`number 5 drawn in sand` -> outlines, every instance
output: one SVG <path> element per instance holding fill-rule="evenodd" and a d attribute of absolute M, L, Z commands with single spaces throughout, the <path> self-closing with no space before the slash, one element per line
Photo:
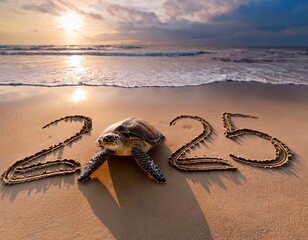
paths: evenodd
<path fill-rule="evenodd" d="M 234 117 L 252 118 L 256 118 L 256 117 L 248 115 L 236 113 L 235 114 L 229 113 L 224 113 L 222 119 L 223 117 L 223 123 L 226 130 L 224 134 L 228 138 L 235 140 L 240 136 L 249 135 L 253 135 L 258 136 L 269 141 L 274 145 L 276 152 L 275 158 L 267 159 L 264 160 L 248 159 L 230 154 L 229 156 L 235 160 L 241 162 L 248 164 L 255 167 L 270 168 L 275 168 L 280 167 L 288 163 L 288 161 L 292 158 L 292 154 L 289 148 L 283 143 L 279 140 L 265 133 L 259 131 L 246 128 L 237 129 L 233 126 L 231 118 Z"/>

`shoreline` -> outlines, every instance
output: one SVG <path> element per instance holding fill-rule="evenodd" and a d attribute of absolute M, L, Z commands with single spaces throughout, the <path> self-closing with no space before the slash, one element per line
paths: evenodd
<path fill-rule="evenodd" d="M 129 87 L 131 86 L 109 85 L 102 85 L 80 84 L 76 84 L 50 85 L 38 84 L 16 83 L 0 83 L 0 87 L 4 86 L 5 87 L 11 87 L 9 86 L 16 87 L 41 87 L 52 88 L 71 87 L 98 87 L 115 88 L 132 89 L 139 88 L 143 89 L 150 88 L 179 88 L 196 87 L 200 87 L 209 85 L 233 83 L 238 84 L 256 84 L 272 86 L 293 86 L 308 87 L 308 85 L 307 84 L 299 83 L 277 83 L 263 82 L 251 80 L 252 81 L 230 80 L 224 80 L 222 81 L 216 81 L 195 85 L 191 85 L 169 86 L 135 86 Z"/>
<path fill-rule="evenodd" d="M 0 119 L 1 173 L 13 163 L 65 139 L 79 130 L 82 125 L 80 122 L 61 122 L 44 130 L 40 129 L 47 123 L 68 115 L 80 114 L 91 118 L 93 125 L 92 131 L 70 145 L 47 156 L 41 160 L 52 160 L 57 157 L 74 159 L 81 163 L 82 169 L 88 161 L 99 149 L 93 142 L 108 125 L 131 116 L 142 117 L 162 132 L 166 137 L 166 141 L 148 153 L 159 166 L 167 178 L 167 183 L 163 185 L 159 184 L 148 178 L 132 158 L 112 157 L 99 169 L 100 181 L 92 180 L 85 184 L 77 183 L 77 174 L 48 178 L 33 182 L 8 186 L 0 185 L 0 220 L 4 223 L 0 228 L 2 235 L 5 239 L 81 239 L 90 236 L 95 239 L 288 239 L 303 239 L 308 237 L 308 210 L 306 202 L 308 195 L 308 151 L 307 147 L 308 137 L 307 123 L 308 119 L 308 86 L 253 83 L 226 82 L 184 87 L 152 87 L 136 88 L 72 86 L 64 87 L 0 86 Z M 187 156 L 200 156 L 204 155 L 220 157 L 236 167 L 237 171 L 181 172 L 169 165 L 168 158 L 172 153 L 202 132 L 202 124 L 193 120 L 181 120 L 174 126 L 169 126 L 170 121 L 176 117 L 184 114 L 203 117 L 211 126 L 213 131 L 211 136 L 190 152 Z M 258 119 L 234 118 L 234 125 L 238 128 L 252 128 L 272 135 L 287 145 L 295 155 L 289 164 L 279 169 L 266 169 L 253 167 L 233 160 L 229 155 L 230 153 L 248 158 L 265 159 L 275 155 L 275 149 L 269 141 L 255 136 L 246 136 L 236 141 L 225 138 L 222 117 L 223 112 L 250 114 Z"/>

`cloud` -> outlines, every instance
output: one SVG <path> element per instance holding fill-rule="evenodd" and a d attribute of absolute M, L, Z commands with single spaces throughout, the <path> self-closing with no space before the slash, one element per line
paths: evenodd
<path fill-rule="evenodd" d="M 295 0 L 290 3 L 286 0 L 230 0 L 232 1 L 218 0 L 199 1 L 193 0 L 169 0 L 162 5 L 165 10 L 166 17 L 160 19 L 156 13 L 149 10 L 144 11 L 117 4 L 111 4 L 105 1 L 103 3 L 105 15 L 117 20 L 114 26 L 116 33 L 106 35 L 102 33 L 95 36 L 91 39 L 98 42 L 106 40 L 111 41 L 120 41 L 124 39 L 131 42 L 148 43 L 173 44 L 198 45 L 212 44 L 227 45 L 291 45 L 302 44 L 306 39 L 308 43 L 307 27 L 308 20 L 306 14 L 308 5 L 305 1 Z"/>
<path fill-rule="evenodd" d="M 83 12 L 82 15 L 83 15 L 96 20 L 103 20 L 104 18 L 101 14 L 88 12 Z"/>
<path fill-rule="evenodd" d="M 161 23 L 158 17 L 154 12 L 148 11 L 143 11 L 122 6 L 117 4 L 113 4 L 106 2 L 104 2 L 104 10 L 110 15 L 118 19 L 121 24 L 125 24 L 126 25 L 130 24 L 142 26 L 153 26 L 158 25 Z"/>
<path fill-rule="evenodd" d="M 62 13 L 64 9 L 57 4 L 53 1 L 45 1 L 45 2 L 37 4 L 30 3 L 27 4 L 23 4 L 21 7 L 22 10 L 36 12 L 41 13 L 45 13 L 53 15 L 58 15 Z"/>
<path fill-rule="evenodd" d="M 284 44 L 299 44 L 308 41 L 308 0 L 179 0 L 167 0 L 151 1 L 99 0 L 88 1 L 84 0 L 75 1 L 71 0 L 48 0 L 44 1 L 36 0 L 31 1 L 17 0 L 4 2 L 0 0 L 1 5 L 7 10 L 9 6 L 16 13 L 22 14 L 26 17 L 34 17 L 28 12 L 33 12 L 41 14 L 60 15 L 73 10 L 86 18 L 93 20 L 87 30 L 89 42 L 94 41 L 98 42 L 111 41 L 128 41 L 141 43 L 196 44 L 200 45 L 205 44 L 259 45 Z M 96 31 L 91 31 L 92 26 Z M 101 33 L 96 29 L 102 29 Z"/>
<path fill-rule="evenodd" d="M 197 1 L 181 0 L 168 0 L 164 5 L 166 12 L 170 18 L 167 24 L 173 24 L 173 35 L 178 37 L 174 39 L 187 39 L 188 35 L 194 45 L 197 42 L 205 44 L 259 45 L 297 45 L 307 45 L 308 39 L 307 31 L 308 27 L 308 2 L 305 0 L 241 0 L 226 1 L 222 0 Z"/>
<path fill-rule="evenodd" d="M 281 31 L 287 28 L 297 27 L 308 26 L 308 2 L 304 0 L 291 0 L 293 1 L 285 0 L 261 0 L 257 1 L 250 1 L 231 12 L 227 14 L 220 16 L 215 17 L 212 21 L 220 22 L 235 21 L 244 22 L 250 25 L 254 30 L 265 31 Z"/>
<path fill-rule="evenodd" d="M 102 15 L 102 14 L 97 11 L 94 11 L 95 7 L 93 5 L 93 7 L 85 1 L 81 2 L 81 1 L 76 4 L 76 1 L 72 1 L 52 0 L 48 0 L 43 2 L 41 1 L 33 1 L 32 3 L 28 3 L 15 6 L 15 12 L 28 12 L 28 11 L 45 14 L 56 15 L 61 15 L 69 11 L 74 11 L 79 14 L 84 16 L 90 18 L 97 20 L 102 20 L 104 19 Z M 91 7 L 91 10 L 88 10 L 89 6 Z"/>
<path fill-rule="evenodd" d="M 88 17 L 97 20 L 103 20 L 104 18 L 101 13 L 95 12 L 88 10 L 87 10 L 90 6 L 92 9 L 97 8 L 96 6 L 92 6 L 89 4 L 85 3 L 85 1 L 84 1 L 82 6 L 80 6 L 81 4 L 75 5 L 75 1 L 71 2 L 66 0 L 67 1 L 58 0 L 59 3 L 66 7 L 67 10 L 74 11 L 86 17 Z"/>
<path fill-rule="evenodd" d="M 138 41 L 146 43 L 153 43 L 157 42 L 169 44 L 171 43 L 180 44 L 204 44 L 205 40 L 216 37 L 222 36 L 227 34 L 231 34 L 236 26 L 248 31 L 247 26 L 240 23 L 230 22 L 222 24 L 211 21 L 213 17 L 231 10 L 237 6 L 243 0 L 234 0 L 228 1 L 229 4 L 224 4 L 222 8 L 220 5 L 227 2 L 222 0 L 218 1 L 211 0 L 205 3 L 200 1 L 176 0 L 169 0 L 164 4 L 165 10 L 168 15 L 165 21 L 161 20 L 155 12 L 138 10 L 117 4 L 111 4 L 105 1 L 103 2 L 105 14 L 108 14 L 118 20 L 116 28 L 117 33 L 107 36 L 103 34 L 96 36 L 96 40 L 109 38 L 107 39 L 128 39 L 132 41 Z M 206 17 L 202 15 L 207 15 Z"/>
<path fill-rule="evenodd" d="M 212 17 L 225 14 L 236 8 L 248 0 L 209 0 L 205 1 L 193 0 L 169 0 L 163 4 L 167 15 L 173 18 L 181 18 L 199 22 L 204 22 L 212 18 Z"/>

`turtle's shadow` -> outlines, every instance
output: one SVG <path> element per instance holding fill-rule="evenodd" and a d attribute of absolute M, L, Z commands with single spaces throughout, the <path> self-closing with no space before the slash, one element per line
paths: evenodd
<path fill-rule="evenodd" d="M 186 179 L 187 175 L 169 166 L 168 161 L 171 151 L 164 143 L 149 152 L 149 154 L 159 166 L 167 178 L 167 184 L 159 184 L 148 178 L 145 172 L 143 172 L 131 157 L 127 158 L 113 156 L 108 161 L 108 165 L 116 198 L 111 194 L 107 187 L 103 185 L 97 180 L 91 181 L 85 184 L 79 184 L 79 188 L 86 197 L 94 213 L 109 230 L 116 239 L 212 239 L 212 235 L 206 219 L 193 192 Z"/>

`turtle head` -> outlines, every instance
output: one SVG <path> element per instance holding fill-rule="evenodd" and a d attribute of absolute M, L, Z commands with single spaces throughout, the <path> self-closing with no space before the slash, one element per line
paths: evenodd
<path fill-rule="evenodd" d="M 104 147 L 109 149 L 113 151 L 117 149 L 119 146 L 121 142 L 120 140 L 120 136 L 117 134 L 111 133 L 107 133 L 102 135 L 97 139 L 96 144 L 99 147 Z"/>

